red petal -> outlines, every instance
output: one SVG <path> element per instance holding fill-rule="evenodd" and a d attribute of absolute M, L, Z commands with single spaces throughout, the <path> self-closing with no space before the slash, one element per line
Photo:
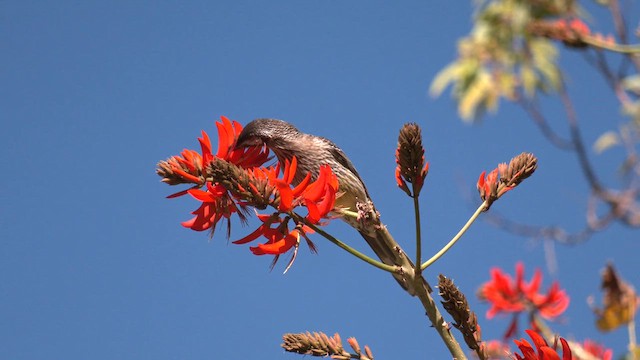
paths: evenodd
<path fill-rule="evenodd" d="M 514 341 L 522 353 L 523 355 L 523 359 L 531 360 L 535 360 L 538 359 L 535 352 L 532 347 L 527 340 L 523 339 L 519 340 L 521 341 L 515 340 Z"/>
<path fill-rule="evenodd" d="M 224 118 L 222 123 L 217 121 L 215 124 L 217 128 L 218 132 L 218 147 L 216 155 L 220 158 L 224 159 L 228 159 L 228 153 L 231 144 L 230 137 L 233 137 L 233 134 L 228 134 L 228 128 L 224 122 Z"/>
<path fill-rule="evenodd" d="M 292 190 L 293 194 L 293 197 L 296 198 L 300 196 L 304 191 L 309 183 L 311 179 L 311 173 L 307 173 L 307 174 L 303 180 Z"/>
<path fill-rule="evenodd" d="M 203 138 L 198 138 L 198 140 L 201 146 L 202 155 L 204 164 L 207 164 L 213 159 L 212 150 L 210 139 L 207 133 L 203 130 L 202 133 Z"/>
<path fill-rule="evenodd" d="M 530 329 L 525 330 L 525 331 L 530 337 L 534 343 L 537 349 L 539 350 L 543 347 L 547 347 L 548 346 L 544 338 L 535 331 Z"/>
<path fill-rule="evenodd" d="M 283 173 L 283 177 L 282 181 L 286 182 L 287 184 L 291 184 L 295 175 L 297 167 L 297 160 L 295 156 L 291 159 L 291 163 L 290 164 L 288 160 L 286 160 Z"/>
<path fill-rule="evenodd" d="M 478 190 L 484 190 L 485 180 L 486 171 L 483 171 L 480 175 L 477 182 L 477 186 Z"/>
<path fill-rule="evenodd" d="M 287 235 L 283 238 L 273 243 L 267 244 L 260 244 L 256 247 L 250 247 L 250 249 L 254 254 L 259 255 L 268 254 L 277 255 L 285 253 L 298 243 L 300 237 L 292 233 Z"/>
<path fill-rule="evenodd" d="M 201 182 L 200 178 L 193 175 L 187 173 L 181 169 L 176 166 L 172 166 L 172 171 L 178 174 L 185 179 L 198 184 Z"/>
<path fill-rule="evenodd" d="M 331 187 L 327 185 L 326 190 L 326 191 L 322 200 L 318 205 L 320 213 L 320 216 L 323 217 L 327 215 L 333 208 L 335 203 L 336 198 L 336 194 L 335 190 Z"/>
<path fill-rule="evenodd" d="M 572 358 L 572 353 L 570 348 L 566 340 L 562 338 L 560 338 L 563 350 L 563 360 L 571 360 Z"/>
<path fill-rule="evenodd" d="M 320 221 L 321 217 L 320 212 L 317 205 L 313 202 L 309 200 L 305 200 L 305 204 L 308 210 L 308 214 L 306 217 L 308 221 L 314 224 L 316 224 Z"/>
<path fill-rule="evenodd" d="M 217 198 L 214 194 L 210 193 L 210 192 L 197 189 L 191 189 L 186 191 L 197 200 L 198 200 L 202 202 L 212 202 L 216 200 Z"/>
<path fill-rule="evenodd" d="M 251 233 L 248 235 L 238 240 L 231 242 L 234 244 L 244 244 L 253 241 L 264 234 L 265 224 L 263 224 Z"/>
<path fill-rule="evenodd" d="M 545 346 L 539 350 L 539 358 L 545 360 L 560 360 L 559 356 L 555 350 L 549 347 Z"/>
<path fill-rule="evenodd" d="M 242 131 L 243 127 L 240 123 L 234 120 L 232 123 L 234 131 L 234 145 L 239 135 Z M 229 119 L 223 116 L 221 118 L 224 122 L 225 118 L 228 122 L 229 120 Z"/>
<path fill-rule="evenodd" d="M 287 212 L 292 210 L 293 206 L 293 194 L 291 189 L 289 185 L 280 180 L 276 181 L 276 186 L 279 192 L 280 196 L 280 202 L 278 210 L 282 212 Z"/>
<path fill-rule="evenodd" d="M 530 300 L 534 300 L 534 296 L 538 293 L 542 279 L 542 274 L 540 270 L 541 269 L 536 269 L 534 275 L 532 279 L 529 283 L 523 290 L 525 290 L 528 297 L 530 297 Z"/>
<path fill-rule="evenodd" d="M 320 173 L 317 180 L 307 187 L 307 192 L 306 190 L 304 194 L 304 198 L 311 200 L 315 202 L 319 201 L 321 197 L 324 192 L 325 187 L 327 183 L 327 179 L 321 167 L 320 169 Z"/>

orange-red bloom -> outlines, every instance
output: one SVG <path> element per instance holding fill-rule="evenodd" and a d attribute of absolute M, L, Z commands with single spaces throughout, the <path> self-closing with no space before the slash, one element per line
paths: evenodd
<path fill-rule="evenodd" d="M 222 159 L 244 168 L 248 168 L 260 166 L 269 160 L 269 150 L 265 147 L 254 147 L 235 149 L 236 140 L 242 130 L 242 125 L 223 116 L 220 121 L 216 122 L 219 140 L 217 152 L 213 154 L 210 138 L 206 132 L 202 130 L 202 137 L 198 139 L 201 149 L 201 153 L 187 149 L 183 150 L 180 155 L 174 156 L 159 164 L 159 168 L 163 168 L 164 172 L 158 173 L 165 178 L 162 180 L 173 185 L 180 183 L 192 183 L 197 188 L 205 185 L 205 170 L 208 164 L 215 158 Z M 185 190 L 169 196 L 170 198 L 184 195 L 189 191 Z"/>
<path fill-rule="evenodd" d="M 201 151 L 185 150 L 180 154 L 158 164 L 158 173 L 166 183 L 173 185 L 186 183 L 193 184 L 192 188 L 174 194 L 168 197 L 176 197 L 188 194 L 200 202 L 200 207 L 191 213 L 195 216 L 181 225 L 197 231 L 215 230 L 217 223 L 224 218 L 229 226 L 232 214 L 237 214 L 243 222 L 249 207 L 263 209 L 268 205 L 277 210 L 271 215 L 258 214 L 258 219 L 262 221 L 262 225 L 248 235 L 234 242 L 236 244 L 245 244 L 262 237 L 267 238 L 265 242 L 249 248 L 256 255 L 275 255 L 277 260 L 278 256 L 293 249 L 292 264 L 302 236 L 314 251 L 314 246 L 306 236 L 314 231 L 305 224 L 322 225 L 321 220 L 327 218 L 334 207 L 338 190 L 338 179 L 329 166 L 321 166 L 317 180 L 312 181 L 309 173 L 299 184 L 293 184 L 298 167 L 296 158 L 270 167 L 261 167 L 269 158 L 269 150 L 262 146 L 235 149 L 235 145 L 243 126 L 222 116 L 222 121 L 216 123 L 218 134 L 218 146 L 215 155 L 208 134 L 203 131 L 199 140 Z M 307 211 L 306 217 L 293 212 L 298 207 L 306 207 Z"/>
<path fill-rule="evenodd" d="M 238 212 L 238 207 L 235 203 L 229 196 L 225 188 L 219 185 L 213 185 L 207 181 L 205 191 L 197 189 L 191 189 L 186 191 L 197 200 L 202 202 L 201 206 L 196 210 L 191 213 L 196 216 L 188 221 L 182 222 L 182 225 L 196 231 L 202 231 L 210 229 L 215 229 L 216 224 L 223 218 L 229 219 L 232 214 Z M 244 215 L 240 213 L 242 217 Z"/>
<path fill-rule="evenodd" d="M 524 266 L 520 261 L 516 265 L 516 275 L 515 280 L 498 268 L 491 269 L 492 280 L 483 284 L 480 290 L 480 298 L 492 304 L 487 313 L 487 318 L 493 318 L 496 314 L 503 313 L 514 313 L 525 311 L 534 311 L 538 313 L 546 319 L 552 319 L 562 314 L 568 306 L 569 302 L 569 298 L 565 291 L 560 289 L 558 283 L 554 282 L 546 294 L 538 293 L 542 280 L 541 270 L 537 269 L 530 282 L 524 281 Z"/>
<path fill-rule="evenodd" d="M 537 159 L 532 153 L 522 153 L 511 159 L 509 163 L 502 163 L 488 174 L 484 171 L 481 173 L 477 182 L 477 186 L 481 199 L 486 202 L 484 211 L 488 210 L 493 202 L 520 184 L 524 180 L 532 175 L 535 171 L 537 167 Z"/>
<path fill-rule="evenodd" d="M 518 321 L 518 315 L 522 312 L 534 312 L 547 319 L 551 320 L 562 314 L 569 305 L 569 298 L 565 291 L 561 290 L 557 282 L 553 283 L 546 294 L 539 293 L 542 277 L 541 270 L 537 269 L 530 282 L 524 281 L 524 265 L 519 261 L 516 265 L 516 275 L 515 280 L 498 268 L 491 269 L 491 280 L 482 285 L 478 293 L 479 298 L 490 303 L 491 307 L 487 312 L 487 317 L 492 318 L 498 314 L 514 314 L 512 321 L 504 335 L 505 340 L 517 333 Z"/>
<path fill-rule="evenodd" d="M 282 178 L 278 178 L 280 164 L 275 168 L 266 169 L 268 179 L 278 190 L 280 200 L 277 207 L 278 211 L 272 215 L 258 215 L 263 224 L 253 232 L 245 237 L 233 242 L 237 244 L 244 244 L 255 240 L 263 235 L 268 241 L 250 249 L 255 255 L 279 255 L 299 246 L 301 234 L 306 239 L 306 234 L 313 232 L 309 227 L 304 225 L 301 219 L 292 218 L 287 214 L 296 207 L 303 205 L 307 208 L 308 213 L 303 219 L 312 224 L 319 224 L 321 220 L 326 217 L 334 207 L 338 185 L 337 178 L 329 166 L 321 166 L 317 180 L 310 183 L 310 173 L 295 188 L 292 184 L 297 168 L 297 161 L 295 156 L 291 163 L 285 162 Z M 295 229 L 289 230 L 289 221 L 294 223 Z M 307 239 L 309 246 L 314 249 L 313 244 Z M 270 227 L 274 224 L 278 225 L 274 228 Z"/>
<path fill-rule="evenodd" d="M 164 162 L 181 183 L 191 183 L 196 184 L 192 188 L 172 194 L 170 198 L 178 197 L 188 193 L 196 199 L 202 202 L 201 206 L 191 213 L 196 217 L 182 223 L 182 225 L 196 231 L 215 230 L 217 223 L 223 218 L 227 219 L 227 226 L 230 222 L 230 216 L 234 213 L 238 213 L 242 221 L 245 221 L 244 209 L 243 204 L 236 204 L 224 187 L 217 184 L 212 184 L 206 180 L 206 167 L 216 158 L 222 159 L 245 168 L 260 166 L 269 159 L 269 151 L 264 147 L 254 147 L 239 149 L 234 149 L 237 138 L 243 128 L 237 121 L 231 121 L 224 116 L 216 124 L 219 140 L 217 152 L 213 154 L 210 138 L 206 132 L 202 130 L 202 137 L 198 139 L 201 149 L 201 154 L 193 150 L 184 149 L 180 156 L 175 156 Z M 206 185 L 206 191 L 196 189 Z"/>
<path fill-rule="evenodd" d="M 522 353 L 522 355 L 515 353 L 513 359 L 520 360 L 561 360 L 559 355 L 554 348 L 550 347 L 544 339 L 543 337 L 533 330 L 525 330 L 532 340 L 534 345 L 532 346 L 527 340 L 523 339 L 514 341 Z M 562 360 L 572 360 L 571 350 L 566 340 L 560 338 L 562 349 Z"/>

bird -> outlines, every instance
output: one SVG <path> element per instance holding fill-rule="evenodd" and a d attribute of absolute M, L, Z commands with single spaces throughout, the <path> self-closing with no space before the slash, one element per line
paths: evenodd
<path fill-rule="evenodd" d="M 361 177 L 353 164 L 341 148 L 327 138 L 304 133 L 297 129 L 294 125 L 282 120 L 267 118 L 260 118 L 249 122 L 243 129 L 237 139 L 235 148 L 266 145 L 276 156 L 279 162 L 291 161 L 295 155 L 298 168 L 293 180 L 294 185 L 300 183 L 310 172 L 312 180 L 317 179 L 321 165 L 329 165 L 338 179 L 340 195 L 336 198 L 335 212 L 339 217 L 357 230 L 384 264 L 398 267 L 398 271 L 392 274 L 402 287 L 412 295 L 416 295 L 416 287 L 419 282 L 414 281 L 414 265 L 380 221 L 368 191 Z M 362 209 L 366 209 L 369 214 L 374 214 L 373 223 L 364 222 L 351 216 L 347 216 L 345 211 L 362 214 Z M 420 275 L 425 290 L 432 291 Z"/>

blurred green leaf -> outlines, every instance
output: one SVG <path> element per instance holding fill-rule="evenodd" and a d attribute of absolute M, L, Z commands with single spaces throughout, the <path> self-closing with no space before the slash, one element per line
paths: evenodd
<path fill-rule="evenodd" d="M 455 62 L 446 67 L 439 72 L 433 80 L 429 91 L 432 96 L 436 97 L 442 94 L 445 88 L 451 83 L 458 80 L 460 73 L 460 64 L 457 62 Z"/>
<path fill-rule="evenodd" d="M 598 137 L 593 146 L 594 150 L 597 154 L 600 154 L 606 150 L 617 145 L 621 142 L 617 133 L 613 131 L 607 131 Z"/>
<path fill-rule="evenodd" d="M 463 120 L 468 122 L 473 120 L 480 106 L 487 106 L 482 102 L 486 102 L 489 97 L 491 89 L 491 79 L 489 74 L 484 71 L 480 71 L 475 79 L 461 96 L 459 106 L 459 113 Z"/>

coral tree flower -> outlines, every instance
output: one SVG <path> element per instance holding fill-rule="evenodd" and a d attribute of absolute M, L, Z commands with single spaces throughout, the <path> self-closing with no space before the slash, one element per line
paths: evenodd
<path fill-rule="evenodd" d="M 188 194 L 197 200 L 202 202 L 201 206 L 191 213 L 196 216 L 181 224 L 196 231 L 215 230 L 217 223 L 224 218 L 227 222 L 228 235 L 230 231 L 230 217 L 236 212 L 242 221 L 246 221 L 244 206 L 236 204 L 224 187 L 207 181 L 206 169 L 214 159 L 222 159 L 244 168 L 260 166 L 269 159 L 269 153 L 267 147 L 252 147 L 244 149 L 234 149 L 235 142 L 242 129 L 242 125 L 225 117 L 221 117 L 221 121 L 216 122 L 219 142 L 217 152 L 213 154 L 210 138 L 206 132 L 202 130 L 202 137 L 198 139 L 202 153 L 187 149 L 183 150 L 180 155 L 172 157 L 158 164 L 157 174 L 163 177 L 162 181 L 171 185 L 182 184 L 194 184 L 192 188 L 178 192 L 168 197 L 173 198 Z M 207 190 L 198 190 L 204 186 Z"/>
<path fill-rule="evenodd" d="M 334 206 L 338 187 L 337 178 L 329 166 L 321 166 L 318 178 L 314 182 L 310 182 L 310 173 L 295 188 L 292 184 L 297 168 L 297 161 L 295 156 L 290 164 L 287 160 L 284 167 L 283 176 L 278 178 L 279 166 L 265 170 L 267 181 L 277 189 L 279 196 L 275 198 L 272 204 L 279 211 L 271 215 L 257 215 L 263 224 L 253 232 L 245 237 L 233 242 L 238 245 L 251 242 L 262 236 L 269 240 L 250 249 L 255 255 L 280 255 L 299 245 L 300 236 L 306 237 L 306 233 L 312 232 L 308 227 L 304 225 L 304 221 L 315 225 L 320 223 L 322 219 L 328 216 Z M 302 205 L 306 206 L 308 214 L 303 218 L 292 218 L 289 214 L 293 209 Z M 295 229 L 290 230 L 288 226 L 292 219 Z M 314 249 L 313 244 L 309 241 L 310 248 Z M 276 225 L 275 229 L 271 225 Z"/>
<path fill-rule="evenodd" d="M 511 159 L 508 165 L 504 163 L 499 164 L 497 168 L 486 174 L 486 170 L 481 173 L 477 182 L 477 188 L 481 198 L 486 204 L 484 211 L 488 210 L 493 202 L 518 185 L 525 179 L 532 175 L 537 168 L 537 159 L 532 153 L 523 153 Z"/>
<path fill-rule="evenodd" d="M 230 217 L 236 213 L 244 223 L 249 208 L 263 209 L 270 205 L 277 211 L 270 215 L 258 214 L 258 219 L 263 222 L 257 229 L 234 243 L 239 244 L 249 243 L 261 237 L 266 237 L 267 241 L 249 249 L 256 255 L 275 255 L 277 260 L 278 256 L 294 248 L 294 253 L 289 266 L 295 257 L 301 236 L 305 238 L 312 250 L 316 249 L 305 235 L 314 231 L 305 224 L 322 225 L 321 220 L 327 218 L 334 207 L 338 188 L 337 178 L 329 166 L 320 167 L 318 178 L 312 182 L 310 173 L 297 186 L 292 185 L 297 171 L 297 161 L 294 157 L 291 162 L 269 167 L 262 166 L 269 159 L 269 150 L 264 146 L 236 148 L 235 145 L 243 127 L 235 121 L 222 117 L 220 122 L 216 122 L 218 133 L 218 147 L 215 155 L 208 134 L 203 131 L 199 140 L 201 151 L 183 150 L 181 154 L 160 162 L 157 167 L 157 173 L 162 177 L 162 181 L 171 185 L 182 184 L 192 184 L 192 188 L 173 194 L 168 197 L 177 197 L 188 194 L 202 203 L 193 213 L 193 218 L 181 224 L 186 227 L 198 231 L 211 230 L 212 234 L 221 219 L 227 219 L 228 237 L 230 236 Z M 305 217 L 293 212 L 300 207 L 306 207 L 307 213 Z"/>
<path fill-rule="evenodd" d="M 561 315 L 569 305 L 569 297 L 564 290 L 561 290 L 558 283 L 554 282 L 545 295 L 539 292 L 543 276 L 538 268 L 529 282 L 524 281 L 524 266 L 520 261 L 516 266 L 516 275 L 514 279 L 499 268 L 491 269 L 491 275 L 492 279 L 481 286 L 478 293 L 479 298 L 490 303 L 491 307 L 487 312 L 487 317 L 491 319 L 498 314 L 506 314 L 511 313 L 515 315 L 504 337 L 508 338 L 517 332 L 517 315 L 522 312 L 528 312 L 538 314 L 544 318 L 551 320 Z"/>
<path fill-rule="evenodd" d="M 526 311 L 534 311 L 539 313 L 543 317 L 547 319 L 552 319 L 562 314 L 568 306 L 569 302 L 569 298 L 565 291 L 560 289 L 558 283 L 554 282 L 546 294 L 539 293 L 542 277 L 541 271 L 537 269 L 530 282 L 524 281 L 524 266 L 520 261 L 516 265 L 516 275 L 515 279 L 504 273 L 501 269 L 497 268 L 492 269 L 491 274 L 492 279 L 481 286 L 479 293 L 481 299 L 491 303 L 491 307 L 487 313 L 487 317 L 491 318 L 500 313 L 510 313 Z"/>
<path fill-rule="evenodd" d="M 562 359 L 555 349 L 549 346 L 542 336 L 541 336 L 536 332 L 532 330 L 525 330 L 532 340 L 533 342 L 533 347 L 526 339 L 514 340 L 514 341 L 522 353 L 522 355 L 515 353 L 513 359 L 518 360 L 572 360 L 572 353 L 567 341 L 562 338 L 559 339 L 562 347 Z"/>

